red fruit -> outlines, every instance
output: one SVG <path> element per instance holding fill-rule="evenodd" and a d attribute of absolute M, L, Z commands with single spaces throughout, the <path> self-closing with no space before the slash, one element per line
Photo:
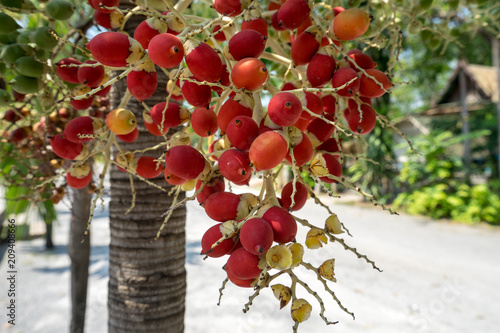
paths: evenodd
<path fill-rule="evenodd" d="M 86 116 L 82 116 L 75 118 L 68 122 L 64 130 L 64 137 L 69 141 L 77 143 L 90 141 L 94 137 L 80 137 L 80 135 L 94 135 L 102 126 L 102 121 L 97 118 Z"/>
<path fill-rule="evenodd" d="M 221 59 L 215 50 L 207 44 L 193 40 L 188 40 L 185 45 L 186 52 L 185 61 L 187 66 L 191 72 L 199 81 L 218 82 L 221 78 L 223 67 Z"/>
<path fill-rule="evenodd" d="M 84 85 L 79 85 L 73 89 L 71 93 L 73 97 L 82 96 L 87 96 L 87 98 L 82 98 L 71 100 L 70 99 L 70 104 L 72 105 L 74 109 L 79 110 L 85 110 L 90 107 L 93 103 L 94 99 L 94 95 L 89 94 L 92 89 L 90 87 L 82 86 Z"/>
<path fill-rule="evenodd" d="M 295 66 L 305 65 L 309 62 L 319 49 L 320 45 L 321 36 L 320 35 L 322 33 L 315 34 L 305 31 L 297 36 L 292 45 L 291 50 L 291 57 Z M 319 41 L 317 38 L 318 34 L 319 36 Z"/>
<path fill-rule="evenodd" d="M 290 126 L 294 124 L 300 117 L 302 112 L 302 105 L 299 99 L 294 94 L 287 92 L 280 92 L 273 96 L 270 101 L 268 107 L 268 114 L 270 118 L 273 123 L 279 126 Z"/>
<path fill-rule="evenodd" d="M 321 98 L 323 106 L 323 112 L 326 114 L 335 114 L 336 110 L 336 106 L 337 100 L 333 94 L 327 94 L 329 95 L 325 95 Z"/>
<path fill-rule="evenodd" d="M 160 102 L 152 107 L 150 111 L 150 115 L 154 123 L 161 126 L 163 122 L 163 127 L 174 127 L 178 126 L 184 122 L 189 118 L 189 112 L 183 107 L 178 104 L 173 102 L 169 102 L 168 107 L 166 107 L 166 102 Z"/>
<path fill-rule="evenodd" d="M 294 82 L 288 82 L 284 83 L 281 89 L 281 91 L 285 91 L 297 89 L 297 87 Z"/>
<path fill-rule="evenodd" d="M 309 27 L 312 25 L 312 21 L 309 15 L 304 22 L 297 28 L 296 35 L 297 36 L 301 34 L 303 32 Z"/>
<path fill-rule="evenodd" d="M 77 167 L 70 171 L 66 175 L 66 180 L 69 186 L 75 189 L 80 189 L 85 187 L 91 182 L 92 178 L 92 172 L 91 168 L 86 165 L 88 164 L 84 164 L 81 166 Z"/>
<path fill-rule="evenodd" d="M 365 74 L 363 73 L 360 78 L 360 85 L 359 92 L 361 96 L 370 98 L 374 98 L 379 97 L 386 93 L 388 89 L 392 88 L 392 84 L 389 79 L 384 73 L 379 70 L 375 69 L 367 69 Z"/>
<path fill-rule="evenodd" d="M 285 30 L 285 28 L 281 26 L 278 20 L 278 11 L 275 11 L 271 18 L 271 24 L 273 28 L 277 31 L 281 31 Z"/>
<path fill-rule="evenodd" d="M 348 116 L 348 124 L 351 130 L 356 133 L 361 134 L 368 134 L 375 127 L 376 123 L 376 113 L 372 106 L 368 104 L 362 104 L 359 108 L 351 109 Z"/>
<path fill-rule="evenodd" d="M 341 12 L 345 11 L 345 8 L 340 6 L 335 7 L 333 9 L 333 13 L 334 17 L 338 15 Z"/>
<path fill-rule="evenodd" d="M 274 241 L 281 244 L 291 242 L 295 239 L 297 232 L 297 224 L 293 216 L 284 209 L 277 206 L 269 208 L 262 217 L 266 222 L 272 229 L 274 237 Z"/>
<path fill-rule="evenodd" d="M 203 204 L 209 196 L 216 192 L 223 192 L 225 189 L 225 185 L 224 178 L 222 177 L 215 177 L 211 179 L 210 179 L 204 186 L 200 193 L 196 197 L 199 203 Z M 196 184 L 196 190 L 197 192 L 200 188 L 202 184 L 202 180 L 199 179 Z"/>
<path fill-rule="evenodd" d="M 250 253 L 256 255 L 260 255 L 266 252 L 272 245 L 274 238 L 273 230 L 270 224 L 265 220 L 261 218 L 251 218 L 244 223 L 240 231 L 240 240 L 243 247 L 245 249 Z"/>
<path fill-rule="evenodd" d="M 87 48 L 92 54 L 92 55 L 97 61 L 106 66 L 113 67 L 123 67 L 134 64 L 144 56 L 144 50 L 138 41 L 122 33 L 109 31 L 108 32 L 104 32 L 97 35 L 87 44 Z"/>
<path fill-rule="evenodd" d="M 122 13 L 122 12 L 116 10 L 109 13 L 104 13 L 100 11 L 96 11 L 94 14 L 94 19 L 97 24 L 105 28 L 110 30 L 115 29 L 120 27 L 123 21 L 124 17 Z"/>
<path fill-rule="evenodd" d="M 139 132 L 137 126 L 133 129 L 133 131 L 128 134 L 120 135 L 116 135 L 117 138 L 124 142 L 132 142 L 136 141 L 139 135 Z"/>
<path fill-rule="evenodd" d="M 330 175 L 334 176 L 338 178 L 342 177 L 343 169 L 342 171 L 342 166 L 338 160 L 334 155 L 325 153 L 326 154 L 322 154 L 322 158 L 324 159 L 326 167 Z M 336 183 L 337 181 L 328 177 L 329 176 L 324 176 L 326 177 L 319 177 L 319 179 L 326 183 Z"/>
<path fill-rule="evenodd" d="M 343 88 L 337 91 L 337 94 L 344 97 L 350 97 L 354 95 L 359 91 L 360 85 L 360 80 L 356 71 L 349 67 L 343 67 L 345 68 L 340 68 L 336 70 L 333 76 L 332 81 L 332 88 L 338 88 L 343 86 L 350 81 L 353 80 L 352 82 L 347 85 Z"/>
<path fill-rule="evenodd" d="M 12 93 L 15 100 L 16 101 L 20 102 L 24 101 L 24 99 L 26 95 L 18 92 L 16 90 L 12 89 Z"/>
<path fill-rule="evenodd" d="M 231 83 L 229 77 L 230 75 L 227 69 L 227 65 L 223 65 L 223 68 L 221 78 L 219 84 L 225 87 L 229 87 L 230 83 Z M 215 91 L 219 96 L 222 95 L 223 89 L 222 87 L 216 86 L 212 86 L 213 91 Z"/>
<path fill-rule="evenodd" d="M 228 43 L 228 48 L 229 52 L 236 61 L 249 57 L 254 58 L 258 58 L 263 52 L 265 48 L 267 38 L 260 33 L 255 30 L 251 29 L 247 29 L 239 32 L 232 36 Z"/>
<path fill-rule="evenodd" d="M 305 108 L 317 115 L 321 115 L 323 111 L 323 105 L 320 97 L 310 92 L 305 92 L 305 104 L 303 99 L 303 103 Z M 305 110 L 301 113 L 301 118 L 309 119 L 309 120 L 313 118 L 314 117 L 310 113 Z"/>
<path fill-rule="evenodd" d="M 165 164 L 173 174 L 177 176 L 188 180 L 197 178 L 201 174 L 205 167 L 205 159 L 201 153 L 193 147 L 185 145 L 181 145 L 179 146 L 175 146 L 167 150 L 165 154 Z"/>
<path fill-rule="evenodd" d="M 152 118 L 149 114 L 143 113 L 144 125 L 150 134 L 151 134 L 155 136 L 162 136 L 168 132 L 169 128 L 170 127 L 164 126 L 163 129 L 162 133 L 161 130 L 161 126 L 160 126 L 153 122 Z"/>
<path fill-rule="evenodd" d="M 259 132 L 259 127 L 251 117 L 245 116 L 235 116 L 228 125 L 226 129 L 226 134 L 228 139 L 232 146 L 238 149 L 243 150 L 248 150 L 250 147 L 254 139 L 258 136 Z"/>
<path fill-rule="evenodd" d="M 109 13 L 115 10 L 116 9 L 110 9 L 102 8 L 99 6 L 112 7 L 118 7 L 120 1 L 118 0 L 91 0 L 92 4 L 92 7 L 97 11 L 99 11 L 103 13 Z"/>
<path fill-rule="evenodd" d="M 172 171 L 166 166 L 165 165 L 164 172 L 164 177 L 166 181 L 170 184 L 175 186 L 177 185 L 181 185 L 187 182 L 187 179 L 182 178 L 172 173 Z"/>
<path fill-rule="evenodd" d="M 87 153 L 88 153 L 88 149 L 84 149 L 83 143 L 76 143 L 68 140 L 64 138 L 62 134 L 57 135 L 50 138 L 50 142 L 53 152 L 58 156 L 65 159 L 72 160 L 78 159 Z"/>
<path fill-rule="evenodd" d="M 260 274 L 261 270 L 258 266 L 259 260 L 258 256 L 250 253 L 244 248 L 239 248 L 230 255 L 226 264 L 224 268 L 238 278 L 243 279 L 248 279 L 257 278 Z"/>
<path fill-rule="evenodd" d="M 153 71 L 149 71 L 146 69 L 139 70 L 135 69 L 127 75 L 127 86 L 131 94 L 140 102 L 142 102 L 153 95 L 156 91 L 158 83 L 157 73 L 154 70 L 154 66 L 152 66 Z"/>
<path fill-rule="evenodd" d="M 349 8 L 345 10 L 338 13 L 334 18 L 330 26 L 330 30 L 337 39 L 344 41 L 352 40 L 361 36 L 368 30 L 370 20 L 370 16 L 363 10 L 358 8 Z"/>
<path fill-rule="evenodd" d="M 255 278 L 246 279 L 242 279 L 237 277 L 232 273 L 228 270 L 226 270 L 226 273 L 229 280 L 234 284 L 239 287 L 246 288 L 251 288 L 254 286 L 252 285 L 255 280 Z"/>
<path fill-rule="evenodd" d="M 160 174 L 164 172 L 164 168 L 162 164 L 157 162 L 155 157 L 147 156 L 141 156 L 137 161 L 137 166 L 136 171 L 138 175 L 144 178 L 148 179 L 157 178 Z"/>
<path fill-rule="evenodd" d="M 248 175 L 251 174 L 250 162 L 247 155 L 241 151 L 236 149 L 229 149 L 222 153 L 218 160 L 219 169 L 221 173 L 224 177 L 230 181 L 235 182 L 242 182 L 248 179 Z"/>
<path fill-rule="evenodd" d="M 346 113 L 350 112 L 350 110 L 359 108 L 360 105 L 367 104 L 371 106 L 372 105 L 371 98 L 364 97 L 361 97 L 357 98 L 349 98 L 348 101 L 348 112 Z M 348 118 L 349 117 L 345 117 L 347 121 Z"/>
<path fill-rule="evenodd" d="M 238 210 L 238 206 L 240 202 L 240 197 L 236 194 L 229 192 L 224 192 L 216 192 L 209 196 L 204 202 L 203 206 L 207 215 L 212 219 L 216 221 L 223 222 L 230 220 L 235 220 L 237 216 Z"/>
<path fill-rule="evenodd" d="M 352 50 L 346 53 L 348 57 L 348 62 L 351 68 L 356 69 L 354 70 L 359 71 L 358 67 L 362 68 L 363 69 L 370 69 L 375 68 L 377 64 L 374 62 L 370 56 L 365 54 L 358 50 Z"/>
<path fill-rule="evenodd" d="M 325 51 L 322 48 L 318 53 L 313 56 L 309 62 L 306 73 L 307 78 L 312 87 L 321 87 L 329 82 L 332 78 L 334 74 L 336 67 L 336 63 L 335 59 Z"/>
<path fill-rule="evenodd" d="M 100 65 L 95 67 L 82 67 L 78 68 L 77 75 L 79 82 L 84 85 L 90 87 L 95 87 L 99 85 L 105 75 L 104 67 Z M 97 64 L 97 62 L 93 60 L 88 60 L 83 63 L 86 64 Z"/>
<path fill-rule="evenodd" d="M 239 0 L 214 0 L 212 6 L 219 14 L 226 15 L 232 17 L 239 15 L 242 12 L 245 1 Z"/>
<path fill-rule="evenodd" d="M 293 149 L 294 164 L 297 166 L 303 165 L 310 161 L 313 155 L 313 148 L 312 144 L 310 140 L 306 134 L 302 133 L 302 138 L 301 142 L 296 145 Z M 291 152 L 292 148 L 290 149 L 286 157 L 285 157 L 288 162 L 292 164 Z"/>
<path fill-rule="evenodd" d="M 249 157 L 251 162 L 257 169 L 264 170 L 272 169 L 280 164 L 287 154 L 288 150 L 288 144 L 281 134 L 273 131 L 268 131 L 261 134 L 253 141 L 249 150 Z"/>
<path fill-rule="evenodd" d="M 13 123 L 21 119 L 21 118 L 19 110 L 16 114 L 16 112 L 14 109 L 10 109 L 6 111 L 2 119 L 8 122 Z"/>
<path fill-rule="evenodd" d="M 160 34 L 166 33 L 168 29 L 167 23 L 158 18 L 150 18 L 141 22 L 136 28 L 134 32 L 134 38 L 141 44 L 144 49 L 148 49 L 151 40 L 156 36 Z M 164 55 L 161 57 L 163 58 L 166 56 Z"/>
<path fill-rule="evenodd" d="M 199 107 L 194 110 L 191 116 L 191 125 L 195 133 L 202 137 L 207 137 L 215 134 L 218 129 L 217 120 L 217 115 L 214 111 L 214 105 L 208 109 L 204 107 Z"/>
<path fill-rule="evenodd" d="M 327 122 L 320 118 L 314 118 L 307 127 L 306 132 L 313 146 L 317 146 L 331 137 L 335 129 L 334 125 Z M 330 121 L 334 121 L 334 114 L 329 114 L 325 115 L 325 119 Z"/>
<path fill-rule="evenodd" d="M 234 246 L 234 239 L 230 238 L 224 240 L 218 244 L 212 249 L 212 246 L 218 242 L 223 236 L 221 230 L 222 223 L 218 223 L 207 230 L 202 237 L 201 242 L 202 249 L 201 254 L 204 254 L 210 257 L 216 258 L 220 257 L 229 253 Z"/>
<path fill-rule="evenodd" d="M 181 86 L 182 93 L 187 102 L 196 107 L 205 107 L 205 108 L 209 107 L 210 102 L 212 97 L 212 88 L 208 85 L 201 84 L 201 82 L 182 81 Z M 191 79 L 196 80 L 193 76 Z"/>
<path fill-rule="evenodd" d="M 184 48 L 182 43 L 179 38 L 171 34 L 167 33 L 162 33 L 152 38 L 148 46 L 148 53 L 151 60 L 157 65 L 164 68 L 172 68 L 178 66 L 181 62 L 184 56 Z"/>
<path fill-rule="evenodd" d="M 248 177 L 241 181 L 233 181 L 234 184 L 240 186 L 248 186 L 251 179 L 252 175 L 251 173 L 247 173 Z"/>
<path fill-rule="evenodd" d="M 278 11 L 277 18 L 280 26 L 286 29 L 292 30 L 299 27 L 309 16 L 310 12 L 310 8 L 307 0 L 288 0 L 282 5 Z"/>
<path fill-rule="evenodd" d="M 305 132 L 306 129 L 311 120 L 311 117 L 305 118 L 301 116 L 298 121 L 293 124 L 293 127 L 295 127 L 300 130 L 300 131 Z M 302 115 L 306 114 L 305 113 L 305 111 L 303 111 Z"/>
<path fill-rule="evenodd" d="M 230 121 L 237 116 L 246 116 L 251 117 L 253 112 L 251 106 L 246 103 L 243 94 L 236 94 L 235 96 L 231 97 L 223 103 L 221 107 L 217 116 L 218 127 L 220 128 L 222 135 L 226 133 L 226 129 Z"/>
<path fill-rule="evenodd" d="M 12 143 L 18 143 L 23 140 L 27 138 L 30 132 L 27 128 L 23 127 L 18 127 L 20 128 L 16 128 L 9 133 L 9 141 Z"/>
<path fill-rule="evenodd" d="M 334 138 L 330 138 L 317 147 L 316 148 L 317 151 L 323 151 L 331 153 L 337 153 L 342 151 L 341 143 L 342 141 L 340 138 L 338 141 Z M 340 158 L 340 155 L 333 155 L 337 158 Z"/>
<path fill-rule="evenodd" d="M 268 36 L 268 24 L 266 20 L 262 18 L 256 18 L 246 21 L 244 20 L 241 25 L 241 31 L 251 29 L 256 31 L 260 33 L 265 37 L 267 38 Z"/>
<path fill-rule="evenodd" d="M 218 31 L 222 28 L 221 27 L 220 25 L 215 25 L 212 30 L 213 36 L 217 41 L 221 42 L 226 41 L 226 37 L 223 31 Z"/>
<path fill-rule="evenodd" d="M 56 71 L 60 78 L 66 82 L 78 84 L 79 82 L 77 73 L 78 71 L 78 67 L 65 67 L 65 65 L 68 65 L 73 64 L 78 65 L 82 64 L 82 62 L 73 58 L 65 58 L 56 63 Z"/>
<path fill-rule="evenodd" d="M 292 205 L 293 181 L 289 181 L 283 188 L 281 193 L 282 207 L 286 210 L 290 210 L 290 207 L 294 211 L 300 210 L 305 204 L 308 198 L 308 194 L 307 187 L 302 183 L 297 181 L 295 184 L 295 195 L 293 196 L 294 200 L 294 205 Z"/>
<path fill-rule="evenodd" d="M 233 68 L 231 72 L 231 78 L 236 87 L 240 89 L 254 90 L 260 88 L 267 80 L 268 76 L 268 72 L 266 67 L 264 63 L 260 60 L 256 58 L 244 58 L 237 63 Z"/>

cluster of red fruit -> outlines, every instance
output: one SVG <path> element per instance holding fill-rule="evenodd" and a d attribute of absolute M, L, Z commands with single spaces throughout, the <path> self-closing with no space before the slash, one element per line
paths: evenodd
<path fill-rule="evenodd" d="M 169 74 L 167 89 L 170 97 L 142 113 L 145 127 L 152 135 L 165 137 L 166 152 L 161 156 L 135 157 L 133 152 L 120 150 L 114 161 L 122 170 L 146 179 L 158 177 L 162 173 L 169 184 L 195 190 L 195 196 L 209 217 L 218 223 L 207 230 L 202 240 L 202 253 L 210 257 L 229 255 L 225 268 L 229 280 L 241 287 L 266 287 L 273 278 L 267 271 L 271 269 L 289 272 L 301 263 L 305 248 L 296 241 L 297 220 L 290 212 L 302 208 L 311 190 L 298 175 L 303 171 L 326 183 L 337 182 L 342 176 L 342 148 L 339 133 L 354 136 L 368 133 L 375 127 L 377 116 L 370 99 L 382 96 L 392 85 L 386 74 L 376 68 L 376 63 L 366 54 L 356 49 L 345 52 L 343 42 L 357 39 L 369 29 L 370 16 L 362 9 L 323 8 L 317 13 L 309 0 L 294 0 L 271 2 L 266 13 L 255 2 L 215 0 L 212 7 L 221 15 L 202 26 L 190 23 L 174 9 L 152 15 L 137 27 L 132 37 L 117 31 L 102 32 L 91 39 L 87 46 L 93 59 L 82 63 L 70 57 L 59 61 L 56 70 L 62 80 L 80 85 L 69 100 L 75 109 L 83 110 L 91 106 L 95 94 L 106 95 L 115 79 L 109 81 L 105 68 L 125 70 L 117 79 L 126 77 L 129 94 L 141 102 L 154 95 L 158 88 L 157 68 Z M 51 137 L 53 152 L 63 158 L 77 161 L 67 174 L 67 182 L 76 189 L 86 186 L 92 177 L 90 167 L 84 162 L 89 156 L 88 142 L 99 138 L 118 145 L 114 138 L 129 142 L 136 140 L 138 136 L 136 116 L 122 105 L 107 115 L 105 121 L 96 117 L 81 116 L 69 121 L 62 134 Z M 88 1 L 96 10 L 95 21 L 110 29 L 121 27 L 126 16 L 116 8 L 118 1 L 97 1 Z M 327 236 L 342 232 L 338 219 L 332 217 L 322 229 L 306 224 L 310 229 L 305 244 L 310 249 L 318 248 L 327 241 Z M 252 176 L 261 173 L 263 180 L 261 195 L 231 193 L 225 184 L 248 185 Z M 284 165 L 291 167 L 296 177 L 282 189 L 280 199 L 275 195 L 273 171 Z M 295 80 L 288 79 L 280 91 L 270 83 L 270 76 L 279 75 L 267 68 L 274 63 L 282 65 Z M 301 299 L 292 309 L 292 318 L 298 323 L 308 318 L 310 305 Z M 332 260 L 315 269 L 319 278 L 334 280 Z M 290 290 L 274 285 L 273 289 L 282 302 Z M 200 143 L 195 149 L 191 144 L 192 135 L 198 135 Z M 338 118 L 343 111 L 347 127 Z M 176 129 L 176 134 L 167 136 L 168 129 Z M 287 42 L 276 40 L 288 36 Z M 269 101 L 262 97 L 270 93 Z"/>

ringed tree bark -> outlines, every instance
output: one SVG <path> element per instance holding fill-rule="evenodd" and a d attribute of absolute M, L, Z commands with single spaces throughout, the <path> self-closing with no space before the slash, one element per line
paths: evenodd
<path fill-rule="evenodd" d="M 162 174 L 158 178 L 149 180 L 165 190 L 156 188 L 134 177 L 134 186 L 136 194 L 135 206 L 130 213 L 124 214 L 132 204 L 132 192 L 128 174 L 112 166 L 110 175 L 111 187 L 110 218 L 110 228 L 111 236 L 109 257 L 108 322 L 108 333 L 119 332 L 149 333 L 160 332 L 179 333 L 184 331 L 184 319 L 186 284 L 185 257 L 185 208 L 175 209 L 159 239 L 153 240 L 163 221 L 162 215 L 171 205 L 173 197 L 168 196 L 169 188 Z M 136 115 L 138 121 L 139 137 L 135 142 L 129 143 L 119 142 L 121 149 L 132 151 L 154 146 L 163 141 L 163 137 L 154 137 L 145 129 L 142 119 L 143 105 L 132 97 L 126 107 Z M 161 70 L 157 70 L 158 76 L 158 91 L 145 102 L 150 107 L 167 99 L 166 88 L 167 78 Z M 112 110 L 119 105 L 127 88 L 125 79 L 114 83 L 110 96 Z M 126 30 L 131 34 L 141 19 L 137 16 L 127 22 Z M 159 157 L 164 151 L 160 149 L 156 151 L 148 151 L 145 155 Z"/>

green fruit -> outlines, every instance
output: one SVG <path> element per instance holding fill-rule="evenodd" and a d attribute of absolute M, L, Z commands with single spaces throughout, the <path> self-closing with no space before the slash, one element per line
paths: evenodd
<path fill-rule="evenodd" d="M 9 83 L 13 89 L 22 94 L 29 94 L 38 92 L 43 86 L 43 82 L 40 79 L 36 78 L 28 77 L 23 75 L 19 75 L 12 79 Z"/>
<path fill-rule="evenodd" d="M 39 47 L 43 49 L 50 50 L 54 48 L 57 44 L 58 43 L 57 39 L 50 33 L 55 33 L 55 31 L 54 30 L 50 28 L 45 26 L 46 27 L 41 27 L 37 29 L 34 33 L 33 38 L 33 42 Z"/>
<path fill-rule="evenodd" d="M 29 56 L 25 56 L 20 58 L 15 61 L 15 68 L 18 72 L 19 73 L 25 76 L 32 77 L 36 78 L 41 76 L 43 74 L 44 70 L 44 64 L 35 60 L 34 58 Z"/>
<path fill-rule="evenodd" d="M 31 42 L 31 31 L 22 31 L 17 35 L 16 42 L 20 44 L 27 44 Z"/>
<path fill-rule="evenodd" d="M 428 9 L 432 6 L 433 0 L 420 0 L 419 2 L 420 6 L 424 8 L 424 9 Z"/>
<path fill-rule="evenodd" d="M 10 16 L 2 12 L 0 12 L 0 23 L 1 21 L 0 28 L 0 33 L 4 34 L 13 32 L 20 27 L 14 19 Z"/>
<path fill-rule="evenodd" d="M 0 54 L 0 59 L 7 64 L 12 64 L 19 58 L 27 55 L 25 49 L 22 44 L 12 44 L 3 48 Z"/>
<path fill-rule="evenodd" d="M 448 5 L 450 9 L 451 10 L 457 10 L 459 5 L 460 0 L 452 0 L 448 1 Z"/>
<path fill-rule="evenodd" d="M 55 1 L 50 1 L 46 8 L 48 15 L 52 18 L 56 20 L 65 20 L 69 19 L 72 15 L 74 11 L 74 6 L 70 3 L 65 0 L 53 0 Z"/>
<path fill-rule="evenodd" d="M 347 2 L 347 6 L 350 8 L 355 7 L 359 7 L 359 6 L 361 2 L 361 0 L 348 0 Z"/>
<path fill-rule="evenodd" d="M 35 58 L 41 62 L 45 62 L 49 59 L 50 55 L 50 52 L 47 50 L 41 49 L 37 49 L 35 53 Z"/>
<path fill-rule="evenodd" d="M 8 106 L 11 102 L 11 96 L 9 92 L 3 89 L 0 89 L 0 106 Z"/>
<path fill-rule="evenodd" d="M 22 9 L 26 7 L 25 2 L 25 0 L 0 0 L 0 4 L 1 4 L 6 7 Z"/>
<path fill-rule="evenodd" d="M 423 30 L 420 32 L 420 36 L 423 42 L 427 41 L 433 36 L 433 32 L 430 30 Z"/>
<path fill-rule="evenodd" d="M 412 34 L 416 34 L 420 33 L 420 32 L 422 28 L 422 22 L 418 20 L 413 20 L 408 26 L 408 33 Z"/>
<path fill-rule="evenodd" d="M 5 63 L 1 62 L 0 63 L 0 74 L 4 74 L 6 71 L 7 67 Z"/>
<path fill-rule="evenodd" d="M 6 34 L 1 34 L 0 32 L 0 44 L 7 45 L 12 44 L 16 42 L 16 39 L 19 33 L 16 31 L 14 31 L 14 32 Z"/>
<path fill-rule="evenodd" d="M 433 36 L 429 41 L 429 48 L 434 51 L 438 49 L 440 46 L 442 41 L 440 37 L 438 36 Z"/>

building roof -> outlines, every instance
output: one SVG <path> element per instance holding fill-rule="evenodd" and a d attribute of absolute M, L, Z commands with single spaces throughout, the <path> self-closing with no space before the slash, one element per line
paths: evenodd
<path fill-rule="evenodd" d="M 464 61 L 459 61 L 446 86 L 441 94 L 434 104 L 434 106 L 441 104 L 448 103 L 447 98 L 458 84 L 459 74 L 463 70 L 468 80 L 483 98 L 492 102 L 498 102 L 498 82 L 495 69 L 494 67 L 474 64 L 469 64 Z"/>
<path fill-rule="evenodd" d="M 465 75 L 467 83 L 467 93 L 466 102 L 470 111 L 481 109 L 487 104 L 498 102 L 498 81 L 495 69 L 494 67 L 474 64 L 469 64 L 464 61 L 459 61 L 442 92 L 432 104 L 430 109 L 425 111 L 422 115 L 435 115 L 442 114 L 459 113 L 461 109 L 459 98 L 459 74 L 463 71 Z"/>

